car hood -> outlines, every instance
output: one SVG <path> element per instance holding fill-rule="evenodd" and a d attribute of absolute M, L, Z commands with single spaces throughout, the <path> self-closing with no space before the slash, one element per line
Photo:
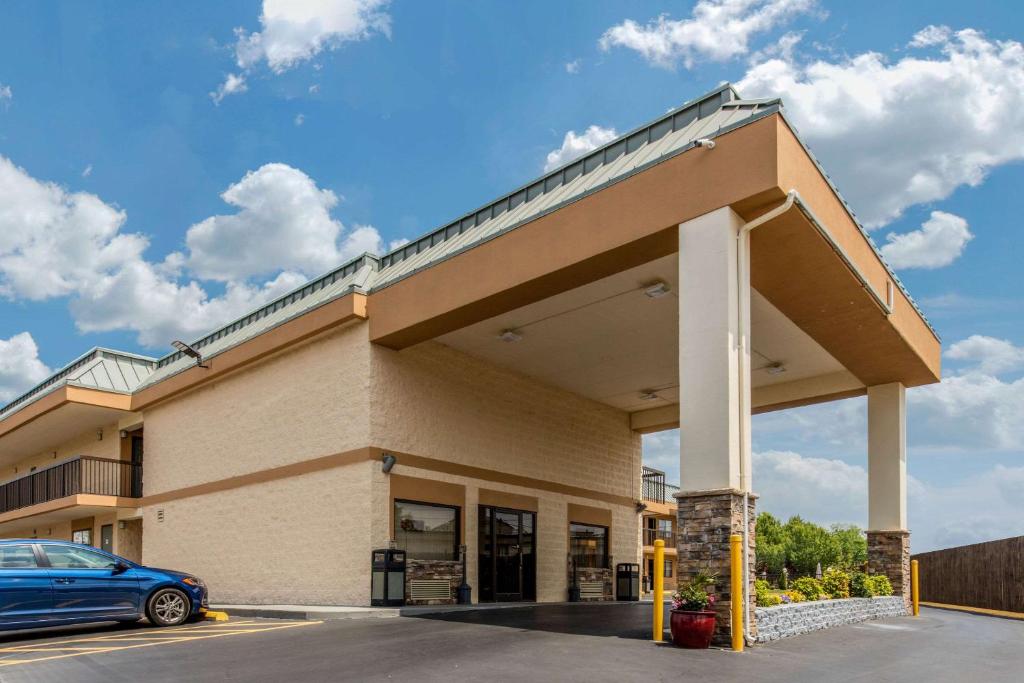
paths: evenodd
<path fill-rule="evenodd" d="M 141 567 L 141 569 L 153 572 L 166 574 L 180 580 L 185 578 L 195 576 L 193 574 L 176 570 L 145 566 Z"/>

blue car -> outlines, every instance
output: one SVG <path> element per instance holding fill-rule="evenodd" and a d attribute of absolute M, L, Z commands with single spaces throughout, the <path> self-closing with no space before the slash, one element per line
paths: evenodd
<path fill-rule="evenodd" d="M 19 540 L 0 540 L 0 630 L 51 626 L 106 621 L 136 621 L 145 617 L 155 626 L 175 626 L 200 615 L 207 607 L 207 592 L 204 582 L 191 574 L 143 566 L 93 547 L 68 542 L 23 539 Z"/>

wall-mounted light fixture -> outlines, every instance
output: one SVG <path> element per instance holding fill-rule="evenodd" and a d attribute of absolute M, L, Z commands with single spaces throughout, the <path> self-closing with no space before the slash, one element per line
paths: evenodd
<path fill-rule="evenodd" d="M 508 343 L 520 341 L 524 336 L 520 333 L 513 329 L 506 329 L 501 332 L 498 336 L 499 339 L 503 341 Z"/>
<path fill-rule="evenodd" d="M 209 367 L 205 364 L 204 364 L 202 356 L 199 351 L 190 345 L 179 340 L 175 340 L 170 343 L 174 348 L 186 355 L 196 360 L 196 366 L 203 368 Z"/>
<path fill-rule="evenodd" d="M 654 299 L 663 297 L 669 293 L 670 289 L 669 285 L 662 281 L 657 281 L 644 287 L 644 294 L 648 297 Z"/>
<path fill-rule="evenodd" d="M 386 474 L 390 473 L 397 461 L 397 458 L 393 455 L 389 453 L 385 453 L 382 457 L 382 472 Z"/>
<path fill-rule="evenodd" d="M 103 440 L 103 429 L 101 428 L 99 429 L 98 429 L 96 433 L 98 442 Z"/>
<path fill-rule="evenodd" d="M 637 514 L 641 514 L 643 512 L 648 508 L 647 504 L 641 501 L 637 501 L 635 504 Z"/>
<path fill-rule="evenodd" d="M 775 375 L 781 374 L 787 371 L 785 366 L 780 362 L 773 362 L 764 368 L 768 374 Z"/>

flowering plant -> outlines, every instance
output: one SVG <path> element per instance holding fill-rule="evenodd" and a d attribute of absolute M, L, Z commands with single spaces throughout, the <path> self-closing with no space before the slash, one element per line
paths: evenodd
<path fill-rule="evenodd" d="M 714 607 L 715 597 L 714 593 L 709 591 L 709 587 L 713 587 L 718 578 L 714 575 L 701 571 L 696 574 L 687 585 L 677 590 L 672 596 L 672 610 L 702 611 Z"/>

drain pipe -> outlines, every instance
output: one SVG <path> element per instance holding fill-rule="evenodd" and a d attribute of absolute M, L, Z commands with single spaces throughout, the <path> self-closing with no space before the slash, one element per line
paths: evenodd
<path fill-rule="evenodd" d="M 739 418 L 738 422 L 740 454 L 739 462 L 740 484 L 743 495 L 742 530 L 743 593 L 742 600 L 744 619 L 744 639 L 749 644 L 753 644 L 750 635 L 749 584 L 749 511 L 750 475 L 747 464 L 751 457 L 745 417 L 750 411 L 747 398 L 747 378 L 749 374 L 746 321 L 749 317 L 749 297 L 748 293 L 746 308 L 744 304 L 744 293 L 750 290 L 749 265 L 749 232 L 789 211 L 800 197 L 796 190 L 790 190 L 784 203 L 741 226 L 737 233 L 737 331 L 739 390 L 738 405 Z"/>

